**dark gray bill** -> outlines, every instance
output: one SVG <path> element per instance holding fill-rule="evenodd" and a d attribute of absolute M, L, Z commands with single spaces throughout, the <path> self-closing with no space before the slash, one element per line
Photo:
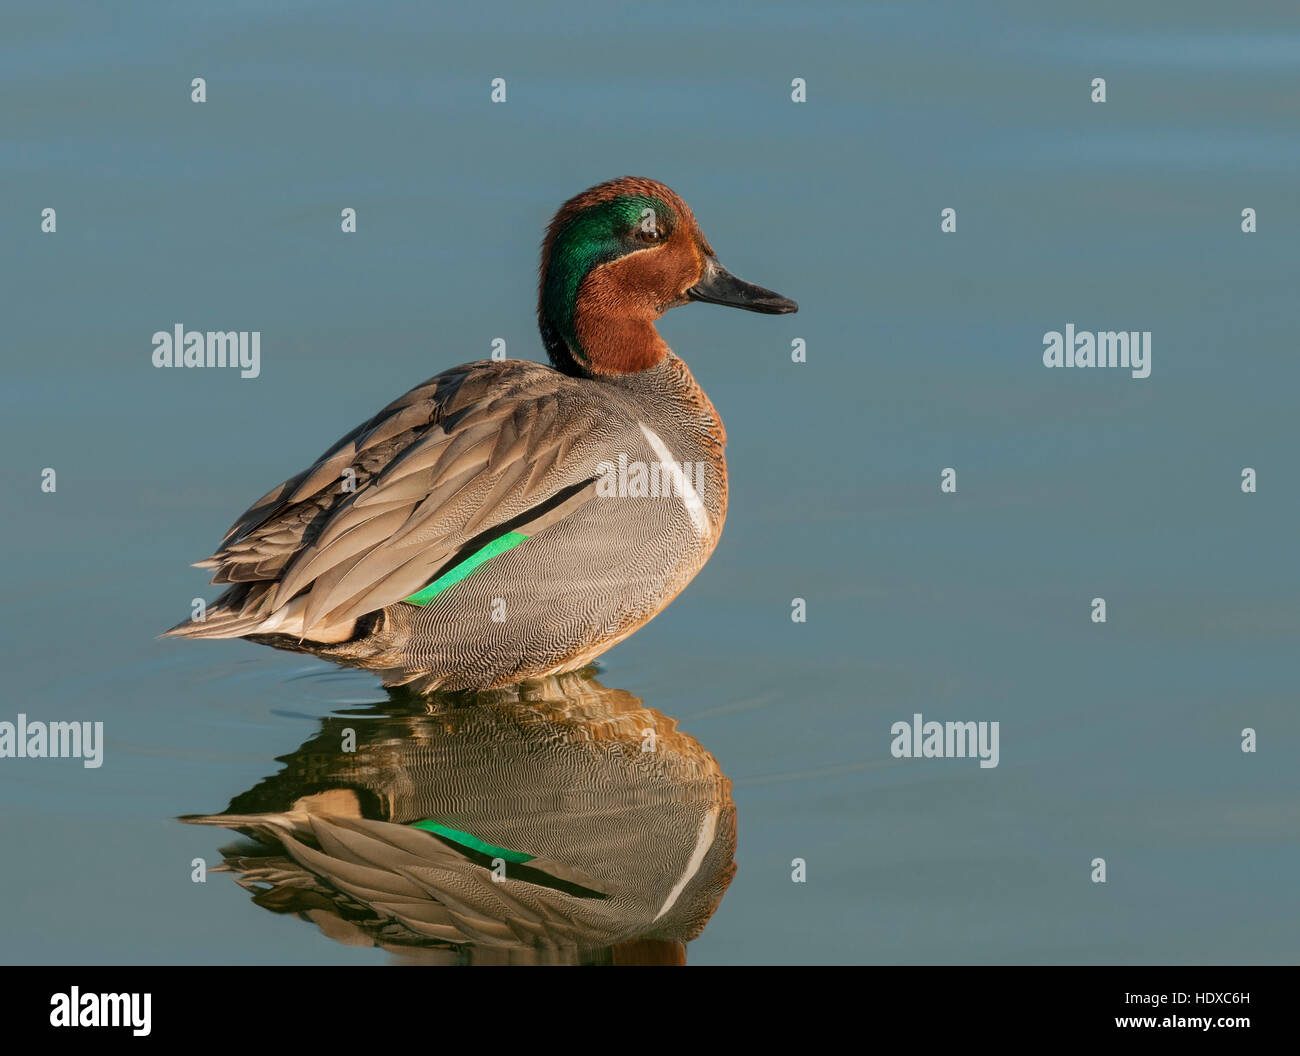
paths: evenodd
<path fill-rule="evenodd" d="M 796 312 L 798 307 L 797 303 L 770 290 L 744 281 L 731 274 L 710 256 L 706 261 L 704 273 L 699 282 L 685 292 L 690 300 L 723 305 L 766 314 L 784 314 Z"/>

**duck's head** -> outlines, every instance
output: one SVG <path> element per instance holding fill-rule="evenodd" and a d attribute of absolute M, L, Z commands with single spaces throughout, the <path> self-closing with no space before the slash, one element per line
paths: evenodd
<path fill-rule="evenodd" d="M 624 374 L 648 369 L 662 361 L 668 351 L 653 322 L 669 309 L 696 300 L 770 314 L 796 312 L 798 304 L 771 291 L 736 278 L 721 266 L 685 202 L 667 186 L 649 179 L 626 177 L 598 185 L 565 202 L 550 224 L 542 249 L 538 323 L 549 355 L 556 368 L 571 374 Z"/>

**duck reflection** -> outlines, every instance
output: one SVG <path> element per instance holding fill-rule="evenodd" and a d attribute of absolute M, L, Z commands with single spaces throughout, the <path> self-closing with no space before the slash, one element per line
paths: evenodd
<path fill-rule="evenodd" d="M 264 909 L 299 915 L 339 942 L 380 946 L 407 960 L 440 963 L 684 964 L 685 943 L 697 936 L 715 911 L 735 871 L 736 815 L 730 784 L 713 757 L 671 720 L 629 693 L 605 687 L 584 672 L 488 693 L 421 697 L 397 688 L 385 703 L 324 720 L 321 732 L 283 760 L 284 769 L 233 800 L 225 813 L 181 819 L 234 829 L 258 842 L 224 849 L 225 864 Z"/>

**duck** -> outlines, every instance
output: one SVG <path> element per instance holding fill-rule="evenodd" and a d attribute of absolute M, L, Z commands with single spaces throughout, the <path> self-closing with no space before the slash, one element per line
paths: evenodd
<path fill-rule="evenodd" d="M 234 522 L 211 557 L 197 563 L 227 588 L 212 604 L 164 633 L 164 637 L 239 638 L 377 672 L 386 686 L 417 685 L 427 692 L 487 690 L 581 669 L 659 614 L 697 574 L 717 546 L 727 512 L 726 434 L 720 415 L 689 369 L 659 335 L 654 322 L 670 309 L 697 301 L 771 315 L 796 312 L 797 302 L 738 278 L 722 266 L 686 202 L 661 181 L 624 176 L 597 185 L 565 201 L 545 231 L 539 271 L 538 326 L 549 364 L 517 359 L 485 359 L 450 368 L 411 389 L 336 442 L 309 467 L 268 491 Z"/>

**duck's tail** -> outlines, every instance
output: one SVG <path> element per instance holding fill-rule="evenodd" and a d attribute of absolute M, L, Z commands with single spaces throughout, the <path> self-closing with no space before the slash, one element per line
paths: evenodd
<path fill-rule="evenodd" d="M 240 583 L 233 586 L 202 611 L 201 616 L 185 620 L 162 633 L 161 637 L 184 637 L 200 639 L 235 638 L 258 632 L 268 619 L 270 597 L 274 583 L 269 582 Z"/>
<path fill-rule="evenodd" d="M 316 624 L 308 637 L 305 618 L 309 596 L 305 593 L 281 605 L 274 604 L 276 583 L 271 581 L 235 584 L 201 612 L 201 616 L 181 622 L 162 633 L 160 638 L 181 637 L 200 639 L 245 638 L 284 649 L 326 656 L 341 662 L 370 667 L 375 651 L 361 647 L 352 647 L 353 640 L 363 629 L 374 630 L 379 616 L 368 615 L 360 620 L 352 619 L 329 625 Z"/>

